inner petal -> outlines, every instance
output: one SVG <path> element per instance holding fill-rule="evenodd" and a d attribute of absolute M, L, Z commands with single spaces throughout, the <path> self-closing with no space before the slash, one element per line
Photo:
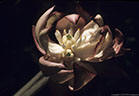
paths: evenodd
<path fill-rule="evenodd" d="M 48 48 L 50 53 L 56 55 L 64 53 L 64 51 L 65 51 L 63 47 L 55 43 L 53 43 L 49 42 L 48 44 Z"/>

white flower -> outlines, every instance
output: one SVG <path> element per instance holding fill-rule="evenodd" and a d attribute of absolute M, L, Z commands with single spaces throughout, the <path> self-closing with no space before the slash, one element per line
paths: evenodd
<path fill-rule="evenodd" d="M 109 26 L 105 25 L 104 24 L 102 16 L 99 14 L 94 17 L 94 20 L 90 19 L 90 15 L 79 6 L 77 8 L 77 14 L 64 15 L 60 12 L 54 11 L 56 12 L 52 12 L 54 8 L 55 7 L 53 7 L 49 9 L 41 16 L 36 25 L 36 27 L 33 27 L 33 35 L 36 45 L 39 50 L 44 56 L 39 59 L 39 61 L 43 67 L 41 68 L 45 75 L 49 76 L 55 81 L 61 84 L 61 83 L 68 82 L 69 84 L 69 88 L 72 90 L 78 90 L 84 86 L 95 77 L 97 73 L 94 69 L 92 65 L 93 62 L 100 62 L 118 55 L 123 44 L 123 38 L 122 40 L 123 35 L 117 28 L 113 31 L 115 35 L 112 35 L 112 31 L 110 30 Z M 56 41 L 54 38 L 52 37 L 56 37 Z"/>

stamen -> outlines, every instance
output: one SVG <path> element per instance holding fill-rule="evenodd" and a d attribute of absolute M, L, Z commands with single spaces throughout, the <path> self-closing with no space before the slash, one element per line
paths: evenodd
<path fill-rule="evenodd" d="M 62 44 L 62 38 L 61 34 L 59 30 L 56 30 L 55 34 L 56 38 L 58 41 L 61 46 Z"/>
<path fill-rule="evenodd" d="M 72 35 L 73 37 L 73 32 L 72 28 L 70 28 L 68 34 Z"/>
<path fill-rule="evenodd" d="M 63 34 L 64 35 L 66 35 L 67 34 L 66 29 L 64 29 Z"/>

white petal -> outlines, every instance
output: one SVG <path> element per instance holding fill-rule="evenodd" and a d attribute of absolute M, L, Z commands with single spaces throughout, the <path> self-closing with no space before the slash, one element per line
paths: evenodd
<path fill-rule="evenodd" d="M 86 43 L 78 47 L 73 47 L 73 51 L 74 51 L 76 57 L 81 58 L 83 60 L 84 60 L 89 57 L 93 55 L 94 54 L 95 46 L 96 48 L 96 43 L 92 44 L 91 45 L 88 41 L 88 43 Z"/>
<path fill-rule="evenodd" d="M 48 44 L 48 48 L 50 53 L 56 55 L 60 55 L 61 54 L 65 51 L 62 46 L 58 45 L 59 44 L 49 42 Z"/>
<path fill-rule="evenodd" d="M 75 42 L 76 40 L 77 42 L 78 37 L 79 39 L 80 33 L 80 29 L 78 29 L 74 35 Z"/>
<path fill-rule="evenodd" d="M 62 45 L 62 38 L 61 34 L 59 30 L 56 30 L 55 35 L 60 45 Z"/>
<path fill-rule="evenodd" d="M 93 38 L 95 38 L 96 34 L 97 36 L 98 31 L 96 31 L 100 28 L 99 27 L 97 24 L 93 24 L 95 25 L 91 28 L 84 30 L 84 31 L 81 36 L 82 41 L 88 42 L 89 41 Z"/>
<path fill-rule="evenodd" d="M 103 56 L 101 57 L 99 57 L 104 59 L 108 57 L 106 56 L 108 56 L 112 55 L 112 51 L 110 49 L 112 46 L 112 41 L 113 43 L 112 37 L 112 33 L 110 31 L 106 33 L 106 37 L 105 35 L 103 42 L 102 40 L 96 51 L 96 54 L 99 54 L 101 50 L 102 52 L 103 50 Z"/>

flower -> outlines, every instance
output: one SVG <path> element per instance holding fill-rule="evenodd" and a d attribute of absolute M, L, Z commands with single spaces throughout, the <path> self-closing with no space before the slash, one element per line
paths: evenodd
<path fill-rule="evenodd" d="M 121 51 L 121 48 L 123 44 L 123 35 L 116 27 L 115 30 L 111 31 L 108 25 L 104 25 L 103 19 L 101 15 L 97 14 L 92 20 L 91 16 L 80 6 L 77 6 L 75 14 L 63 14 L 62 12 L 54 11 L 55 6 L 53 6 L 44 13 L 40 18 L 37 23 L 33 28 L 33 34 L 34 40 L 36 45 L 39 50 L 44 56 L 39 59 L 39 61 L 41 64 L 41 68 L 45 75 L 50 76 L 51 79 L 61 84 L 67 82 L 69 83 L 69 86 L 70 90 L 79 90 L 95 77 L 97 73 L 93 67 L 92 64 L 94 62 L 101 62 L 103 61 L 119 55 Z"/>

